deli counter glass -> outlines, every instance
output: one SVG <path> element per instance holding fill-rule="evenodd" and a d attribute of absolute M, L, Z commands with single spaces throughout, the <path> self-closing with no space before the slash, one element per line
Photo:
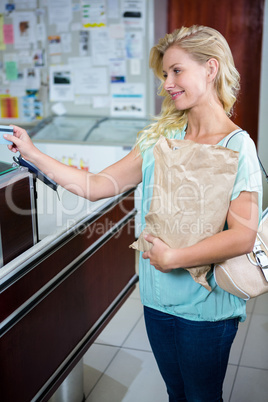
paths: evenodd
<path fill-rule="evenodd" d="M 123 194 L 93 203 L 75 195 L 59 186 L 56 192 L 39 180 L 25 168 L 11 165 L 13 154 L 5 147 L 0 148 L 0 160 L 4 163 L 0 180 L 1 205 L 0 224 L 0 341 L 1 364 L 0 371 L 3 385 L 0 392 L 0 400 L 41 401 L 48 401 L 82 359 L 84 354 L 109 321 L 135 288 L 138 278 L 135 268 L 135 252 L 128 247 L 136 238 L 137 212 L 140 195 L 139 186 Z M 148 124 L 147 120 L 118 119 L 98 117 L 57 116 L 46 119 L 32 129 L 28 131 L 36 146 L 49 155 L 72 166 L 96 172 L 126 155 L 134 145 L 138 131 Z"/>
<path fill-rule="evenodd" d="M 106 117 L 64 116 L 54 116 L 46 119 L 29 131 L 29 134 L 37 147 L 43 152 L 60 161 L 68 165 L 87 170 L 93 173 L 98 173 L 110 165 L 116 162 L 128 154 L 134 145 L 139 132 L 151 122 L 147 119 L 121 118 Z M 137 210 L 137 214 L 135 220 L 135 234 L 137 238 L 141 231 L 141 217 L 140 215 L 141 205 L 142 188 L 140 184 L 135 191 L 135 206 Z M 46 235 L 45 221 L 40 232 L 41 236 Z M 41 231 L 43 228 L 45 231 L 43 235 Z M 50 220 L 54 219 L 50 215 Z"/>
<path fill-rule="evenodd" d="M 43 120 L 42 122 L 29 131 L 29 133 L 33 140 L 37 142 L 52 142 L 79 143 L 95 145 L 113 145 L 125 147 L 132 147 L 135 142 L 137 133 L 150 123 L 148 119 L 115 118 L 109 117 L 96 117 L 92 116 L 88 117 L 80 116 L 54 116 Z"/>

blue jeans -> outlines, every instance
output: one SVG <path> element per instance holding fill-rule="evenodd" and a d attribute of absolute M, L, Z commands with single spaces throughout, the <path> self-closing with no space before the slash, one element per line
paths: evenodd
<path fill-rule="evenodd" d="M 153 352 L 161 374 L 166 384 L 170 402 L 186 401 L 189 402 L 215 402 L 222 401 L 222 387 L 228 363 L 230 349 L 238 328 L 238 318 L 215 322 L 199 321 L 193 321 L 160 312 L 144 306 L 144 315 L 147 332 L 151 346 Z"/>

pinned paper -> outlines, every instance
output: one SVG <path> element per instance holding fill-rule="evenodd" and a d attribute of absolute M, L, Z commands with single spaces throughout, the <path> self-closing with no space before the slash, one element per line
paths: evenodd
<path fill-rule="evenodd" d="M 35 29 L 37 21 L 34 12 L 18 12 L 13 16 L 14 26 L 14 47 L 17 49 L 26 48 L 30 48 L 31 43 L 36 43 L 36 38 Z"/>
<path fill-rule="evenodd" d="M 50 101 L 74 101 L 74 88 L 73 75 L 72 68 L 68 65 L 63 65 L 59 66 L 50 66 L 50 75 L 49 79 L 50 85 Z"/>
<path fill-rule="evenodd" d="M 25 70 L 26 88 L 29 89 L 34 90 L 38 90 L 40 86 L 40 69 L 36 68 L 26 68 Z"/>
<path fill-rule="evenodd" d="M 41 41 L 43 45 L 45 43 L 46 39 L 46 27 L 44 23 L 42 22 L 41 22 L 36 25 L 36 34 L 37 40 Z"/>
<path fill-rule="evenodd" d="M 146 3 L 142 0 L 135 0 L 135 2 L 131 0 L 122 0 L 121 5 L 123 21 L 125 25 L 129 28 L 142 28 L 144 32 L 145 24 Z"/>
<path fill-rule="evenodd" d="M 92 30 L 91 35 L 91 40 L 92 54 L 93 64 L 97 66 L 98 65 L 106 65 L 108 64 L 109 44 L 109 37 L 108 32 L 109 32 L 107 28 L 102 28 L 104 29 Z"/>
<path fill-rule="evenodd" d="M 133 59 L 131 58 L 142 59 L 143 57 L 143 46 L 142 33 L 140 32 L 127 32 L 126 35 L 126 50 L 127 58 Z"/>
<path fill-rule="evenodd" d="M 111 19 L 115 19 L 119 18 L 119 0 L 108 0 L 108 8 L 107 13 L 108 11 L 108 17 Z"/>
<path fill-rule="evenodd" d="M 79 50 L 80 56 L 87 56 L 89 51 L 89 31 L 86 31 L 84 30 L 79 32 Z"/>
<path fill-rule="evenodd" d="M 58 103 L 54 104 L 51 108 L 51 109 L 56 115 L 60 116 L 66 114 L 66 110 L 63 104 L 61 103 Z"/>
<path fill-rule="evenodd" d="M 3 96 L 5 97 L 0 97 L 0 102 L 1 118 L 4 118 L 15 119 L 19 117 L 19 108 L 18 103 L 19 105 L 18 98 L 16 97 Z"/>
<path fill-rule="evenodd" d="M 130 62 L 130 71 L 131 75 L 140 75 L 141 73 L 141 63 L 139 59 L 131 59 Z"/>
<path fill-rule="evenodd" d="M 6 46 L 4 42 L 3 27 L 4 22 L 4 18 L 3 14 L 0 14 L 0 50 L 5 50 L 6 48 Z"/>
<path fill-rule="evenodd" d="M 3 26 L 4 43 L 7 44 L 13 44 L 14 42 L 14 36 L 13 25 L 11 24 L 7 24 Z"/>
<path fill-rule="evenodd" d="M 37 99 L 38 98 L 34 95 L 29 95 L 21 98 L 20 108 L 21 112 L 21 116 L 24 120 L 28 121 L 32 121 L 42 119 L 43 115 L 43 106 L 41 101 Z"/>
<path fill-rule="evenodd" d="M 61 33 L 62 52 L 65 53 L 71 53 L 72 49 L 71 44 L 71 33 L 67 32 L 69 33 Z"/>
<path fill-rule="evenodd" d="M 61 37 L 58 35 L 53 35 L 48 37 L 49 45 L 49 54 L 52 55 L 57 55 L 61 54 L 62 51 L 61 46 Z"/>
<path fill-rule="evenodd" d="M 110 79 L 112 83 L 126 82 L 126 60 L 120 60 L 115 59 L 117 60 L 110 60 Z"/>
<path fill-rule="evenodd" d="M 47 0 L 48 2 L 48 14 L 49 24 L 65 24 L 65 26 L 69 24 L 72 20 L 72 1 L 70 0 Z"/>
<path fill-rule="evenodd" d="M 93 108 L 109 108 L 110 106 L 110 97 L 108 96 L 93 96 L 92 101 L 93 99 Z"/>
<path fill-rule="evenodd" d="M 21 0 L 16 2 L 16 10 L 35 9 L 37 6 L 37 0 Z"/>
<path fill-rule="evenodd" d="M 81 0 L 82 15 L 82 19 L 83 27 L 86 28 L 97 28 L 106 26 L 106 4 L 105 0 Z"/>
<path fill-rule="evenodd" d="M 26 92 L 26 78 L 25 80 L 26 71 L 23 70 L 19 70 L 18 73 L 18 77 L 16 80 L 12 81 L 10 81 L 9 87 L 10 95 L 19 97 L 24 96 L 25 96 Z"/>
<path fill-rule="evenodd" d="M 13 61 L 6 61 L 5 63 L 6 79 L 10 81 L 15 80 L 17 80 L 18 77 L 17 62 Z"/>
<path fill-rule="evenodd" d="M 131 117 L 145 117 L 145 88 L 142 83 L 132 84 L 128 84 L 126 83 L 120 84 L 112 85 L 111 113 L 112 116 Z"/>

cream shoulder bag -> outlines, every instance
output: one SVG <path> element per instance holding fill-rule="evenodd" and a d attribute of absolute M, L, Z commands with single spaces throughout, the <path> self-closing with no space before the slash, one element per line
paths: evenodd
<path fill-rule="evenodd" d="M 262 213 L 262 219 L 260 223 L 254 247 L 251 253 L 236 257 L 214 265 L 214 276 L 217 283 L 221 288 L 228 292 L 245 300 L 256 297 L 264 293 L 268 292 L 268 208 Z M 259 160 L 263 172 L 266 177 L 267 182 L 268 178 L 266 171 Z M 228 143 L 231 137 L 227 138 L 226 147 Z"/>

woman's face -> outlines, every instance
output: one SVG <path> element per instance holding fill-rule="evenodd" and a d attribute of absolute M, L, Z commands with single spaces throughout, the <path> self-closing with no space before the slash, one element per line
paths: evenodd
<path fill-rule="evenodd" d="M 209 72 L 207 64 L 201 64 L 195 61 L 187 52 L 176 46 L 168 48 L 163 57 L 163 74 L 165 78 L 164 89 L 169 93 L 173 100 L 177 109 L 182 110 L 192 109 L 201 106 L 208 101 L 208 96 L 211 89 L 208 78 Z"/>

